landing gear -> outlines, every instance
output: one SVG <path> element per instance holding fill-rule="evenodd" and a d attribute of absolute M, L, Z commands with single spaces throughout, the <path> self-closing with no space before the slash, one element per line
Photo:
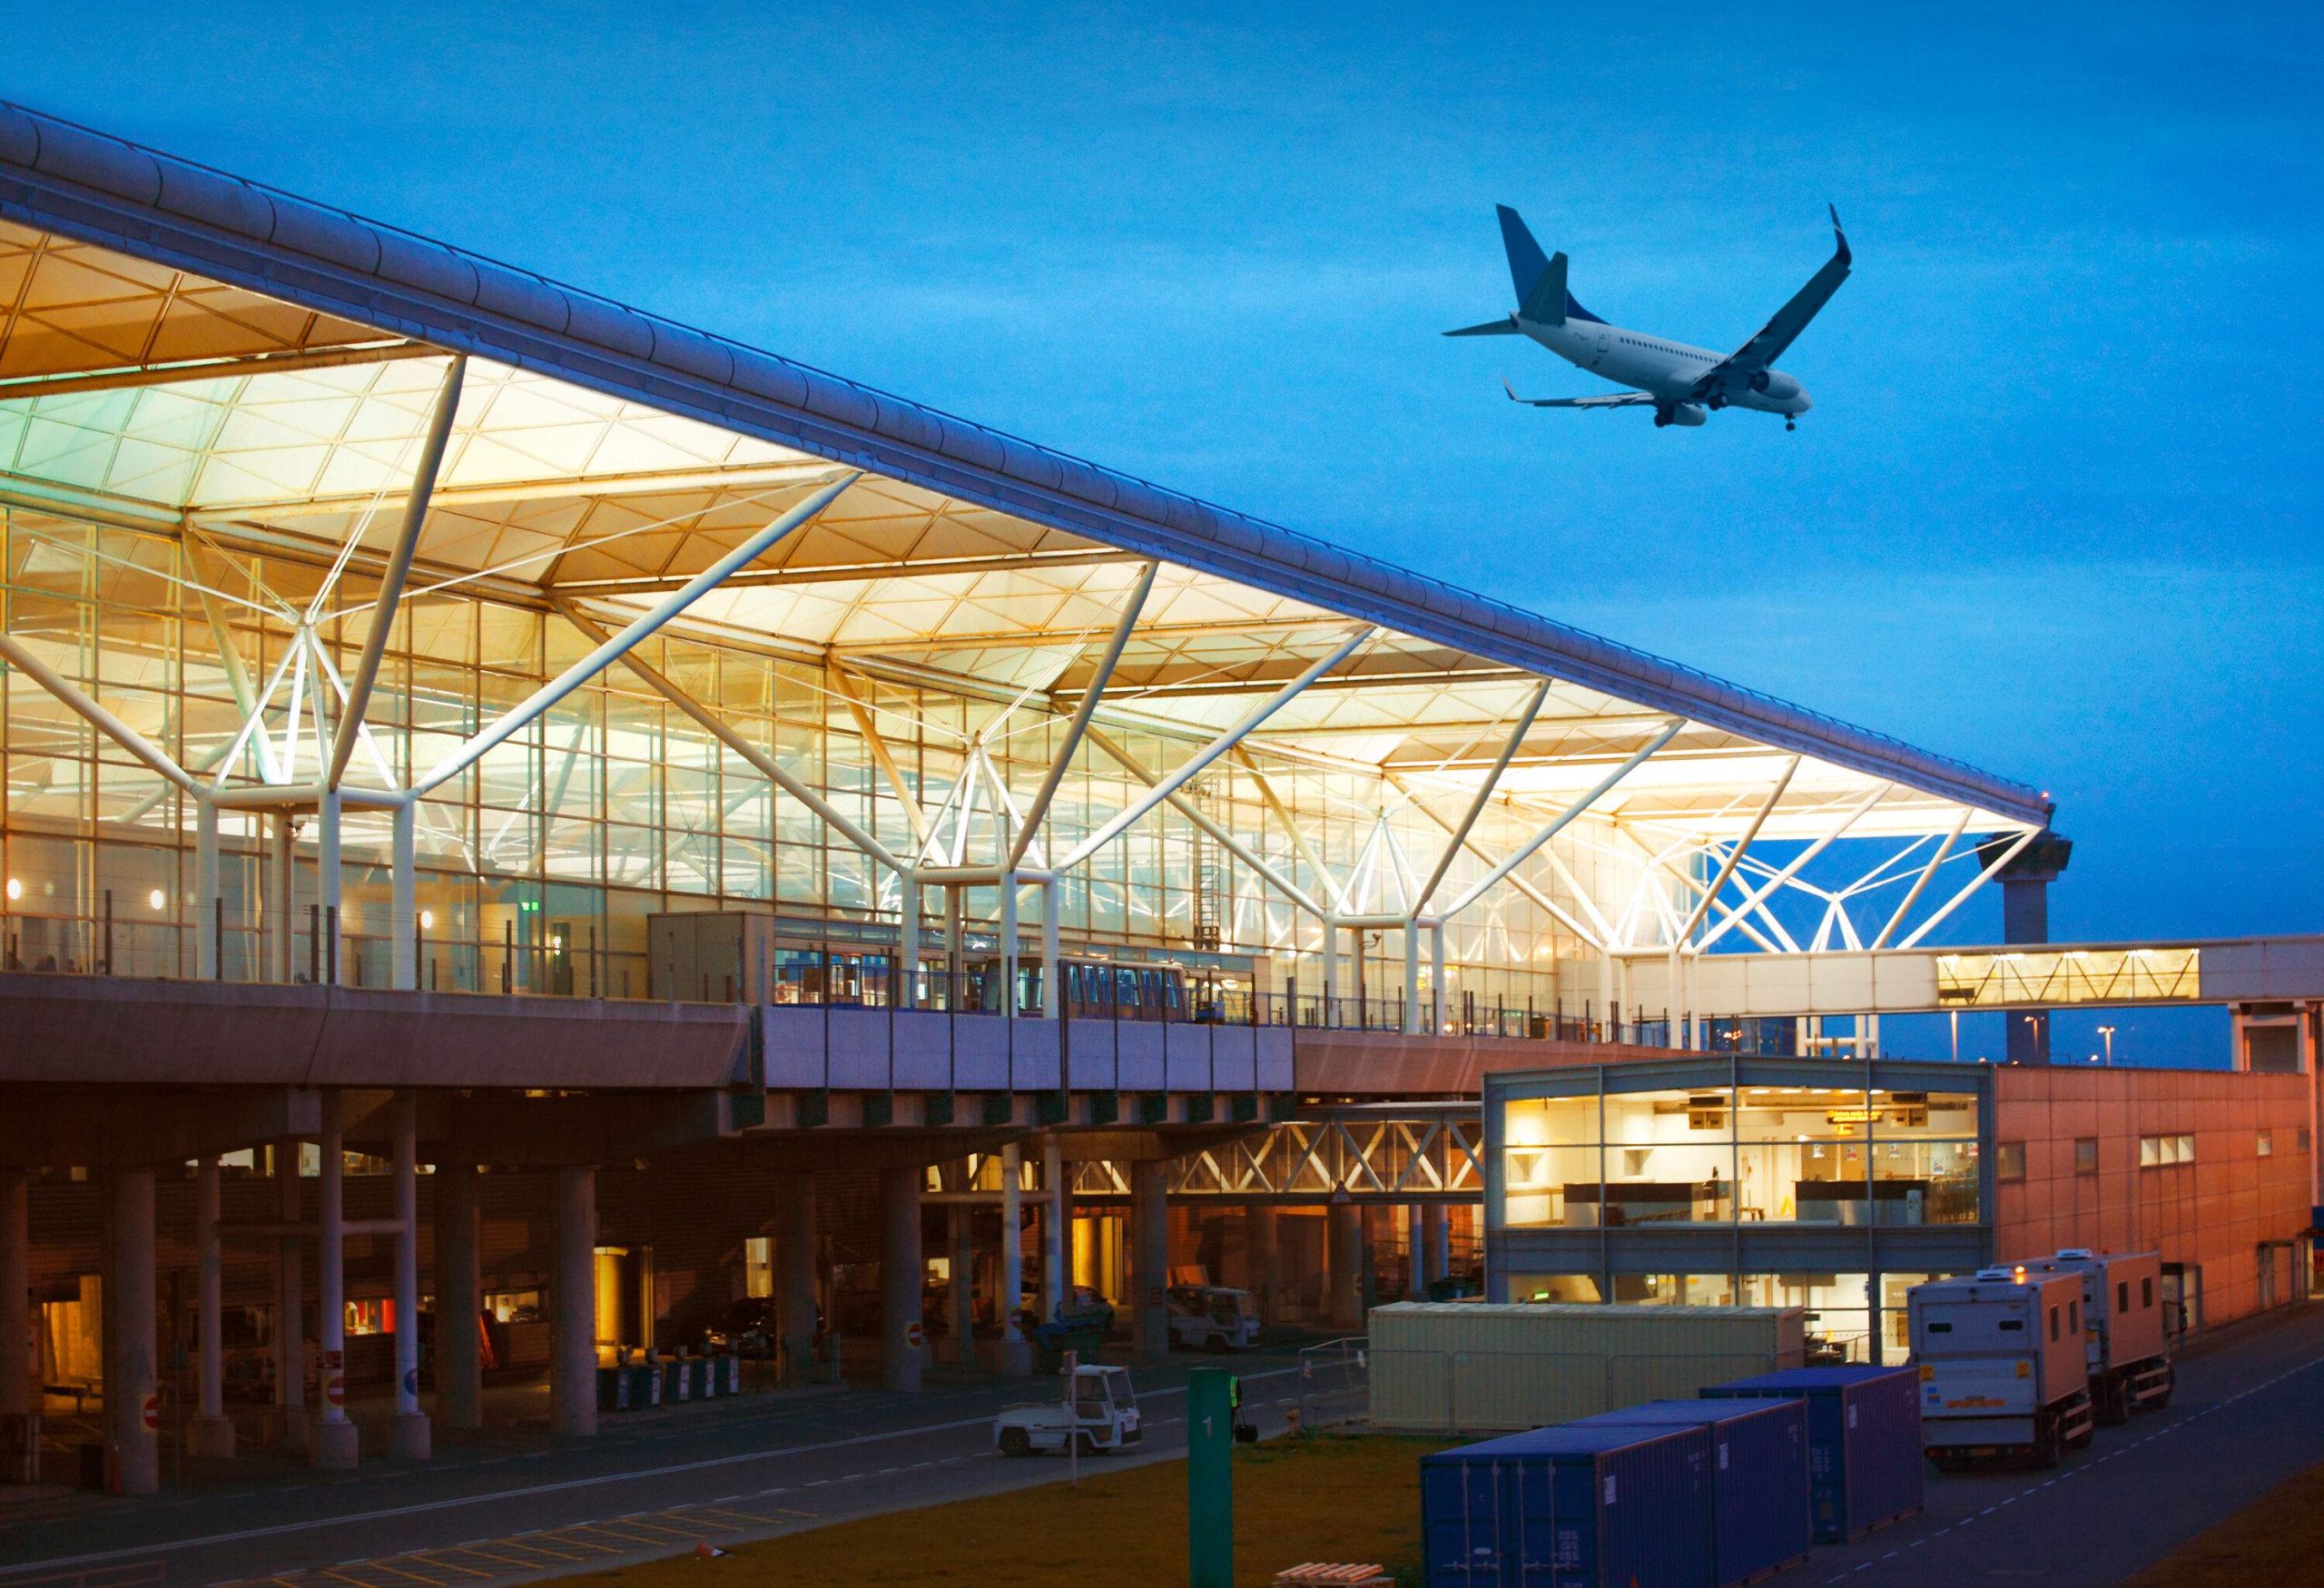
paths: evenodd
<path fill-rule="evenodd" d="M 1787 419 L 1786 425 L 1787 431 L 1795 431 L 1797 428 L 1795 420 Z"/>

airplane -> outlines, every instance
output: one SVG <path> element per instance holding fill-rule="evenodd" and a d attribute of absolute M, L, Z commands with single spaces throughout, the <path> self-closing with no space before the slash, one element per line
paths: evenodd
<path fill-rule="evenodd" d="M 1568 398 L 1521 399 L 1504 376 L 1502 384 L 1512 400 L 1538 408 L 1604 409 L 1652 405 L 1656 428 L 1702 426 L 1709 411 L 1730 406 L 1784 415 L 1787 431 L 1813 404 L 1797 380 L 1772 367 L 1851 272 L 1852 255 L 1834 207 L 1830 207 L 1837 252 L 1751 340 L 1729 356 L 1614 326 L 1584 309 L 1568 290 L 1568 257 L 1561 252 L 1547 258 L 1518 213 L 1508 206 L 1496 206 L 1519 308 L 1502 319 L 1447 331 L 1449 337 L 1524 335 L 1583 370 L 1631 390 L 1617 394 Z"/>

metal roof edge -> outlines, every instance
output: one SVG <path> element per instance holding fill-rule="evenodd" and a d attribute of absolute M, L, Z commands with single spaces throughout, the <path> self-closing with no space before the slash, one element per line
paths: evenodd
<path fill-rule="evenodd" d="M 2046 824 L 2054 807 L 2032 788 L 1530 612 L 771 354 L 405 232 L 0 100 L 0 214 L 322 311 L 659 406 L 1373 622 L 2016 820 Z"/>

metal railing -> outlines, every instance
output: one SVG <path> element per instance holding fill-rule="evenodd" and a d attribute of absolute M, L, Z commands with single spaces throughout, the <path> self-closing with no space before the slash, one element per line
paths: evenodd
<path fill-rule="evenodd" d="M 1367 1420 L 1370 1414 L 1370 1339 L 1364 1336 L 1347 1336 L 1301 1348 L 1295 1393 L 1288 1410 L 1295 1414 L 1295 1427 L 1310 1429 Z"/>

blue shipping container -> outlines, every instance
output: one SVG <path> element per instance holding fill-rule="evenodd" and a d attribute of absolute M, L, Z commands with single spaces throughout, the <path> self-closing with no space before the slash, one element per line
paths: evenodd
<path fill-rule="evenodd" d="M 1817 1541 L 1846 1542 L 1921 1508 L 1924 1471 L 1916 1372 L 1909 1367 L 1832 1366 L 1787 1369 L 1738 1380 L 1700 1392 L 1710 1398 L 1797 1396 L 1807 1401 L 1810 1471 Z"/>
<path fill-rule="evenodd" d="M 1514 1435 L 1422 1458 L 1422 1501 L 1425 1583 L 1429 1588 L 1701 1588 L 1713 1585 L 1710 1517 L 1711 1437 L 1708 1427 L 1590 1427 L 1570 1425 Z"/>
<path fill-rule="evenodd" d="M 1713 1576 L 1719 1588 L 1750 1581 L 1806 1556 L 1812 1541 L 1807 1403 L 1798 1399 L 1702 1400 L 1650 1402 L 1583 1419 L 1576 1426 L 1706 1426 L 1711 1435 Z"/>

